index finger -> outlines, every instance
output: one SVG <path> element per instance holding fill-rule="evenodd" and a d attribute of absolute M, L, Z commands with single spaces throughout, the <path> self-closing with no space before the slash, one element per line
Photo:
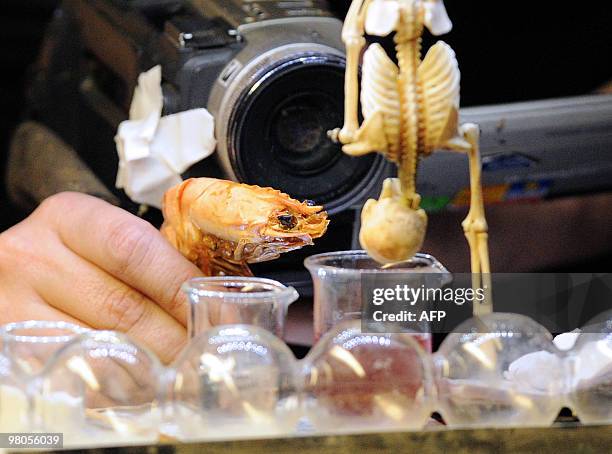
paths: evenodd
<path fill-rule="evenodd" d="M 181 285 L 190 278 L 201 276 L 200 270 L 185 258 L 165 240 L 159 231 L 147 222 L 123 210 L 94 197 L 77 193 L 60 193 L 44 201 L 35 214 L 46 218 L 55 228 L 60 238 L 69 249 L 150 298 L 183 325 L 187 324 L 188 303 L 181 290 Z"/>

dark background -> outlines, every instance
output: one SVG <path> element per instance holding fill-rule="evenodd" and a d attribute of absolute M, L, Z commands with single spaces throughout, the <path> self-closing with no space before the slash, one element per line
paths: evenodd
<path fill-rule="evenodd" d="M 501 2 L 486 0 L 446 0 L 446 6 L 454 25 L 453 32 L 443 37 L 455 50 L 459 58 L 462 74 L 462 104 L 466 106 L 576 95 L 592 92 L 612 78 L 610 26 L 610 14 L 607 2 L 589 2 L 582 5 L 568 2 L 535 2 L 531 0 L 517 0 Z M 4 165 L 11 131 L 20 120 L 29 65 L 35 60 L 46 27 L 58 0 L 3 0 L 0 18 L 0 153 L 0 183 L 4 174 Z M 3 188 L 0 184 L 0 232 L 24 216 L 8 205 Z M 338 15 L 342 17 L 350 1 L 332 1 L 333 6 Z M 426 39 L 426 46 L 432 40 Z"/>

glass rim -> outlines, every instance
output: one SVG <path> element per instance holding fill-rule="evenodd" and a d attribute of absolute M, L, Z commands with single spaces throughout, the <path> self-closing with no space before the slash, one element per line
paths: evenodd
<path fill-rule="evenodd" d="M 353 256 L 367 258 L 376 261 L 364 250 L 347 250 L 345 251 L 337 251 L 318 254 L 307 257 L 304 261 L 304 266 L 308 269 L 321 269 L 338 274 L 351 274 L 378 273 L 398 273 L 404 271 L 402 268 L 390 268 L 386 269 L 382 268 L 351 268 L 327 265 L 323 262 L 330 259 L 348 258 Z M 417 253 L 411 258 L 402 262 L 398 262 L 392 265 L 400 265 L 404 263 L 408 263 L 414 259 L 428 260 L 430 266 L 436 269 L 431 273 L 450 273 L 433 255 L 425 253 Z"/>
<path fill-rule="evenodd" d="M 0 335 L 3 341 L 27 343 L 66 343 L 71 341 L 80 335 L 84 334 L 92 330 L 72 323 L 63 321 L 49 321 L 29 320 L 27 321 L 14 322 L 3 325 L 0 330 Z M 19 330 L 38 330 L 36 329 L 59 330 L 63 330 L 69 332 L 65 334 L 55 335 L 16 334 L 13 331 Z"/>
<path fill-rule="evenodd" d="M 252 277 L 228 276 L 216 276 L 214 277 L 199 277 L 190 279 L 182 284 L 181 289 L 187 294 L 195 294 L 200 297 L 220 298 L 235 300 L 257 299 L 255 300 L 284 299 L 294 301 L 300 296 L 293 286 L 287 286 L 277 281 L 268 278 Z M 235 287 L 241 285 L 258 284 L 273 287 L 269 290 L 250 292 L 235 292 L 216 289 L 205 289 L 197 286 L 207 285 L 222 284 L 224 283 L 236 283 Z"/>

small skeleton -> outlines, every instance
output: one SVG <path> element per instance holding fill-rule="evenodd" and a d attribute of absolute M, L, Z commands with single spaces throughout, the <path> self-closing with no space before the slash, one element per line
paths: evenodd
<path fill-rule="evenodd" d="M 473 124 L 458 125 L 460 74 L 454 51 L 441 40 L 430 48 L 425 58 L 421 62 L 421 36 L 425 25 L 434 35 L 446 34 L 452 27 L 442 0 L 353 0 L 345 21 L 342 36 L 347 52 L 347 64 L 345 80 L 345 116 L 343 129 L 330 132 L 332 138 L 344 144 L 343 151 L 357 157 L 377 150 L 398 166 L 398 179 L 386 179 L 379 201 L 369 200 L 363 208 L 360 242 L 373 258 L 382 263 L 392 263 L 409 259 L 421 248 L 427 227 L 427 216 L 420 206 L 420 196 L 416 192 L 416 173 L 419 158 L 438 150 L 449 150 L 468 154 L 471 185 L 471 207 L 462 225 L 470 247 L 473 285 L 490 289 L 487 223 L 485 219 L 481 183 L 481 162 L 479 148 L 479 127 Z M 361 99 L 364 124 L 358 125 L 358 68 L 361 51 L 366 46 L 365 33 L 375 36 L 386 36 L 395 31 L 394 39 L 398 65 L 393 62 L 378 43 L 370 45 L 364 54 Z"/>

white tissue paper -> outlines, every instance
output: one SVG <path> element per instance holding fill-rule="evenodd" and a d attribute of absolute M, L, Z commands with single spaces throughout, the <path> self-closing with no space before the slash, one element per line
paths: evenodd
<path fill-rule="evenodd" d="M 556 355 L 546 351 L 538 351 L 522 356 L 510 364 L 508 369 L 505 373 L 505 378 L 531 391 L 545 391 L 551 380 L 561 380 L 563 372 L 561 359 Z M 571 332 L 560 334 L 554 338 L 553 342 L 558 349 L 564 351 L 570 350 L 574 345 L 581 331 L 577 329 Z"/>
<path fill-rule="evenodd" d="M 574 374 L 574 383 L 579 384 L 582 382 L 596 381 L 598 377 L 606 377 L 612 373 L 612 350 L 608 341 L 603 339 L 589 341 L 583 344 L 578 354 L 578 362 Z M 609 382 L 609 378 L 605 378 L 605 382 Z"/>
<path fill-rule="evenodd" d="M 130 109 L 129 119 L 120 124 L 115 139 L 119 160 L 116 187 L 123 188 L 128 196 L 135 202 L 160 208 L 164 192 L 182 181 L 181 174 L 191 166 L 213 153 L 216 145 L 214 137 L 214 118 L 205 108 L 194 109 L 162 117 L 163 97 L 161 86 L 161 67 L 158 65 L 139 76 Z"/>
<path fill-rule="evenodd" d="M 559 383 L 562 377 L 563 372 L 561 359 L 555 354 L 545 351 L 540 351 L 527 354 L 519 358 L 510 364 L 509 369 L 504 374 L 506 379 L 516 384 L 526 391 L 539 392 L 545 391 L 550 388 L 552 382 Z"/>
<path fill-rule="evenodd" d="M 575 344 L 577 339 L 581 333 L 580 329 L 576 329 L 567 333 L 563 333 L 556 336 L 553 341 L 556 347 L 563 351 L 571 350 Z"/>

